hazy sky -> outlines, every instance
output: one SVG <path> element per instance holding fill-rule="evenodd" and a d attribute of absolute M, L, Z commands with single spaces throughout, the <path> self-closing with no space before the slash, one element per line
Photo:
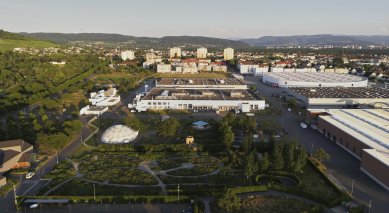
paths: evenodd
<path fill-rule="evenodd" d="M 389 0 L 0 0 L 0 29 L 15 32 L 70 32 L 74 33 L 87 32 L 117 33 L 138 36 L 193 35 L 209 36 L 227 38 L 239 38 L 258 37 L 266 35 L 334 34 L 383 35 L 389 35 Z"/>

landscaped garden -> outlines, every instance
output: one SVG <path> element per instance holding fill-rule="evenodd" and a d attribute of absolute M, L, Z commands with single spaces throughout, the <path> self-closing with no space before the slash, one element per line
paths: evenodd
<path fill-rule="evenodd" d="M 146 195 L 150 196 L 163 195 L 177 195 L 177 184 L 180 184 L 181 195 L 188 196 L 215 196 L 219 200 L 223 200 L 227 203 L 233 203 L 236 196 L 242 196 L 242 193 L 262 192 L 272 189 L 281 193 L 298 195 L 316 203 L 332 206 L 347 198 L 344 193 L 335 187 L 310 160 L 305 151 L 296 141 L 284 138 L 277 141 L 273 139 L 269 142 L 255 141 L 252 135 L 272 126 L 267 124 L 258 125 L 253 118 L 228 114 L 222 121 L 209 120 L 211 127 L 205 130 L 196 130 L 191 128 L 191 122 L 180 119 L 170 118 L 165 122 L 154 120 L 157 126 L 151 128 L 146 124 L 142 127 L 145 131 L 141 132 L 141 137 L 147 138 L 152 130 L 157 141 L 145 143 L 141 140 L 133 144 L 117 145 L 98 144 L 94 149 L 81 152 L 72 157 L 71 167 L 75 167 L 76 171 L 69 167 L 70 173 L 62 178 L 55 169 L 48 177 L 54 179 L 50 185 L 54 188 L 53 183 L 59 184 L 72 177 L 70 181 L 58 186 L 56 190 L 50 192 L 49 195 L 59 195 L 64 196 L 71 195 L 90 196 L 94 189 L 98 195 L 105 196 Z M 239 201 L 249 208 L 264 209 L 270 209 L 274 212 L 282 211 L 280 206 L 289 206 L 294 211 L 310 210 L 313 206 L 304 202 L 290 199 L 281 199 L 277 197 L 256 197 L 252 199 L 244 199 Z M 184 138 L 189 135 L 194 136 L 197 147 L 197 152 L 184 143 Z M 231 147 L 236 137 L 242 138 L 239 147 Z M 136 125 L 138 121 L 129 123 Z M 226 211 L 221 208 L 217 211 Z"/>

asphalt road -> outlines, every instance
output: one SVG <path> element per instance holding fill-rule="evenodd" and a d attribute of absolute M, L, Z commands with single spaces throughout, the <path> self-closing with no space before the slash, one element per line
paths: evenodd
<path fill-rule="evenodd" d="M 360 169 L 360 161 L 324 136 L 317 131 L 312 129 L 302 129 L 299 124 L 301 117 L 294 113 L 287 111 L 286 107 L 281 106 L 280 102 L 276 97 L 270 98 L 271 94 L 275 94 L 281 92 L 282 88 L 275 88 L 264 84 L 260 82 L 258 77 L 246 77 L 247 83 L 255 84 L 261 95 L 269 97 L 274 105 L 282 109 L 282 116 L 277 117 L 278 121 L 283 124 L 285 129 L 289 132 L 288 137 L 297 138 L 309 153 L 313 145 L 313 150 L 320 148 L 323 148 L 331 157 L 329 161 L 325 162 L 325 165 L 328 169 L 328 173 L 333 176 L 350 192 L 352 180 L 355 180 L 354 185 L 354 199 L 367 205 L 371 199 L 372 207 L 370 212 L 388 212 L 389 204 L 389 192 L 381 187 L 364 173 Z"/>

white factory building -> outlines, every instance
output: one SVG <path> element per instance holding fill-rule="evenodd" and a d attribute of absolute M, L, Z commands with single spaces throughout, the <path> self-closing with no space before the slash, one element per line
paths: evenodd
<path fill-rule="evenodd" d="M 227 111 L 232 110 L 244 112 L 249 112 L 261 110 L 265 108 L 265 101 L 252 91 L 248 89 L 240 80 L 236 79 L 182 79 L 164 78 L 156 82 L 156 87 L 152 89 L 146 94 L 138 94 L 134 99 L 133 104 L 129 104 L 129 108 L 134 108 L 138 111 L 158 110 L 169 109 L 178 110 L 205 111 Z"/>
<path fill-rule="evenodd" d="M 131 60 L 135 59 L 135 55 L 134 51 L 128 50 L 127 51 L 121 52 L 121 57 L 123 61 L 127 60 Z"/>
<path fill-rule="evenodd" d="M 328 73 L 314 72 L 270 72 L 264 74 L 262 80 L 264 83 L 275 87 L 367 87 L 368 79 L 363 77 L 345 74 Z"/>
<path fill-rule="evenodd" d="M 113 106 L 119 103 L 120 101 L 120 96 L 115 94 L 117 93 L 116 88 L 111 88 L 106 91 L 102 90 L 96 93 L 97 92 L 90 93 L 90 97 L 89 102 L 93 103 L 91 104 L 98 107 L 106 107 Z"/>

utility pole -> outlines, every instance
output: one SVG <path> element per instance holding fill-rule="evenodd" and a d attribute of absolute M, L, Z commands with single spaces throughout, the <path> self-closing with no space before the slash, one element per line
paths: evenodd
<path fill-rule="evenodd" d="M 96 199 L 95 188 L 95 184 L 93 184 L 94 192 L 94 200 L 96 203 Z"/>
<path fill-rule="evenodd" d="M 13 184 L 14 198 L 15 207 L 17 208 L 17 200 L 16 189 L 15 184 Z"/>
<path fill-rule="evenodd" d="M 179 195 L 180 189 L 180 184 L 177 185 L 178 201 L 178 205 L 179 203 L 179 199 L 180 199 Z"/>
<path fill-rule="evenodd" d="M 353 178 L 351 186 L 351 195 L 353 195 L 354 188 L 354 184 L 355 180 Z"/>

